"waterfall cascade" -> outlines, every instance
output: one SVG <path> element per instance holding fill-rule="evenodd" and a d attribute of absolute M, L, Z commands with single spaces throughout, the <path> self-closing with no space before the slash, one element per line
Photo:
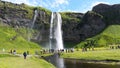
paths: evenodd
<path fill-rule="evenodd" d="M 30 41 L 32 32 L 32 30 L 34 26 L 34 24 L 38 15 L 38 11 L 36 9 L 34 12 L 34 16 L 32 21 L 29 25 L 28 32 L 28 41 Z"/>
<path fill-rule="evenodd" d="M 50 45 L 49 43 L 50 49 L 63 49 L 63 45 L 62 32 L 61 25 L 62 27 L 62 22 L 61 15 L 57 12 L 52 12 L 51 18 L 50 29 L 50 38 L 49 36 L 50 40 Z"/>
<path fill-rule="evenodd" d="M 34 24 L 38 15 L 38 11 L 36 10 L 35 9 L 34 14 L 33 20 L 31 24 L 31 30 L 34 26 Z"/>

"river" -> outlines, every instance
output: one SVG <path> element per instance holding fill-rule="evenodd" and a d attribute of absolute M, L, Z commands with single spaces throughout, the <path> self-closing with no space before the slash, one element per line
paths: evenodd
<path fill-rule="evenodd" d="M 51 63 L 55 66 L 57 67 L 55 68 L 120 68 L 120 65 L 118 64 L 106 64 L 94 63 L 90 63 L 84 62 L 84 60 L 68 59 L 60 58 L 59 55 L 55 54 L 54 55 L 47 57 L 45 57 L 45 61 L 46 60 Z"/>

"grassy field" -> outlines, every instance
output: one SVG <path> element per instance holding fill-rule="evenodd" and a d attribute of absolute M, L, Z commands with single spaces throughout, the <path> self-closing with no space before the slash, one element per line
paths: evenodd
<path fill-rule="evenodd" d="M 26 37 L 27 33 L 26 29 L 22 28 L 18 30 L 20 31 L 15 31 L 17 30 L 9 26 L 1 26 L 0 24 L 0 68 L 56 68 L 51 64 L 42 59 L 39 59 L 34 57 L 30 57 L 25 60 L 25 59 L 22 58 L 24 57 L 20 57 L 7 54 L 11 51 L 9 50 L 16 50 L 16 53 L 19 54 L 23 54 L 23 52 L 28 51 L 29 51 L 30 56 L 31 55 L 34 55 L 36 51 L 40 51 L 41 47 L 37 44 L 33 42 L 27 41 Z"/>
<path fill-rule="evenodd" d="M 101 50 L 103 49 L 99 50 L 98 49 L 95 51 L 90 51 L 84 52 L 80 51 L 76 51 L 73 53 L 62 53 L 64 54 L 60 57 L 69 58 L 81 59 L 90 60 L 120 60 L 120 49 L 112 50 L 108 49 L 110 50 Z"/>
<path fill-rule="evenodd" d="M 23 57 L 19 57 L 6 54 L 7 55 L 0 54 L 0 68 L 55 68 L 53 65 L 49 63 L 42 59 L 39 59 L 34 57 L 30 57 L 26 59 L 23 59 Z"/>

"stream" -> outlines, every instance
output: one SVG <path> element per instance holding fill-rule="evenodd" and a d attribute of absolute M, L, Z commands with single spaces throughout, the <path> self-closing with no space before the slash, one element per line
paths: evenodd
<path fill-rule="evenodd" d="M 113 64 L 107 64 L 93 63 L 89 63 L 85 62 L 82 60 L 83 61 L 74 59 L 68 59 L 60 58 L 58 54 L 54 54 L 54 55 L 47 57 L 45 57 L 45 60 L 49 62 L 55 66 L 57 68 L 120 68 L 120 65 L 116 64 L 111 65 Z"/>

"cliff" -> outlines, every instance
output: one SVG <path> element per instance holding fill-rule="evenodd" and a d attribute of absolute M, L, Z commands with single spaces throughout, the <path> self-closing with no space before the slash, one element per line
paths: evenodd
<path fill-rule="evenodd" d="M 120 40 L 119 37 L 119 30 L 118 30 L 120 26 L 120 4 L 111 5 L 103 4 L 99 4 L 95 6 L 94 6 L 92 10 L 93 11 L 88 12 L 83 16 L 82 21 L 80 24 L 78 24 L 77 28 L 79 32 L 80 36 L 82 40 L 94 40 L 96 41 L 95 45 L 100 46 L 105 46 L 111 44 L 118 44 Z M 77 45 L 80 46 L 81 46 L 83 42 L 79 44 Z"/>
<path fill-rule="evenodd" d="M 98 13 L 104 17 L 104 21 L 105 21 L 107 25 L 116 24 L 120 24 L 120 4 L 110 5 L 103 4 L 99 4 L 99 5 L 94 6 L 92 11 L 93 11 L 97 13 Z"/>
<path fill-rule="evenodd" d="M 114 25 L 119 25 L 120 23 L 120 4 L 111 5 L 101 4 L 100 4 L 93 7 L 92 11 L 88 11 L 88 12 L 84 14 L 82 13 L 65 12 L 61 12 L 62 20 L 63 39 L 65 43 L 67 42 L 80 43 L 80 42 L 85 40 L 89 38 L 93 38 L 95 36 L 99 35 L 106 30 L 109 26 Z M 51 15 L 51 11 L 50 11 L 46 9 L 41 7 L 37 7 L 29 6 L 25 4 L 14 4 L 9 2 L 1 1 L 0 2 L 0 23 L 1 21 L 3 26 L 4 25 L 11 26 L 16 29 L 25 28 L 26 30 L 30 29 L 32 21 L 33 21 L 35 13 L 35 10 L 37 10 L 37 17 L 33 28 L 31 40 L 38 43 L 46 45 L 49 41 L 49 33 L 50 23 Z M 26 39 L 27 41 L 27 37 L 24 37 Z M 27 34 L 25 35 L 27 36 Z"/>
<path fill-rule="evenodd" d="M 62 21 L 63 25 L 62 23 L 63 37 L 65 42 L 79 42 L 79 38 L 78 31 L 76 31 L 76 27 L 80 22 L 81 24 L 81 20 L 84 14 L 80 13 L 71 13 L 73 12 L 69 13 L 71 12 L 66 12 L 65 14 L 65 12 L 61 14 L 62 16 Z"/>
<path fill-rule="evenodd" d="M 31 24 L 34 18 L 35 12 L 33 11 L 37 10 L 37 17 L 33 28 L 34 30 L 33 34 L 32 32 L 32 36 L 31 40 L 35 42 L 43 44 L 47 42 L 48 44 L 49 38 L 49 31 L 50 21 L 51 15 L 51 11 L 50 11 L 46 9 L 41 7 L 37 7 L 29 6 L 25 4 L 16 4 L 8 2 L 2 1 L 0 1 L 0 21 L 3 22 L 4 25 L 8 25 L 13 27 L 13 28 L 17 29 L 25 27 L 28 30 L 31 26 Z M 68 41 L 79 42 L 78 35 L 75 35 L 78 33 L 74 30 L 77 25 L 77 24 L 81 22 L 81 18 L 82 18 L 84 14 L 80 13 L 73 13 L 69 12 L 65 13 L 66 12 L 62 13 L 61 14 L 63 22 L 62 28 L 63 30 L 63 37 L 65 42 Z M 26 39 L 27 41 L 27 37 L 25 37 Z M 65 29 L 68 28 L 70 29 Z"/>
<path fill-rule="evenodd" d="M 49 23 L 51 16 L 50 18 L 51 14 L 51 11 L 48 10 L 41 7 L 37 7 L 29 6 L 25 4 L 14 4 L 10 2 L 0 1 L 0 22 L 2 22 L 2 25 L 6 25 L 11 26 L 14 28 L 19 30 L 21 28 L 26 28 L 26 30 L 30 30 L 30 29 L 32 25 L 31 25 L 33 21 L 35 13 L 34 11 L 37 10 L 37 16 L 33 29 L 34 31 L 32 35 L 33 35 L 32 38 L 32 40 L 38 42 L 43 40 L 47 40 L 49 35 Z M 29 38 L 25 37 L 26 40 Z M 36 41 L 37 40 L 39 41 Z"/>

